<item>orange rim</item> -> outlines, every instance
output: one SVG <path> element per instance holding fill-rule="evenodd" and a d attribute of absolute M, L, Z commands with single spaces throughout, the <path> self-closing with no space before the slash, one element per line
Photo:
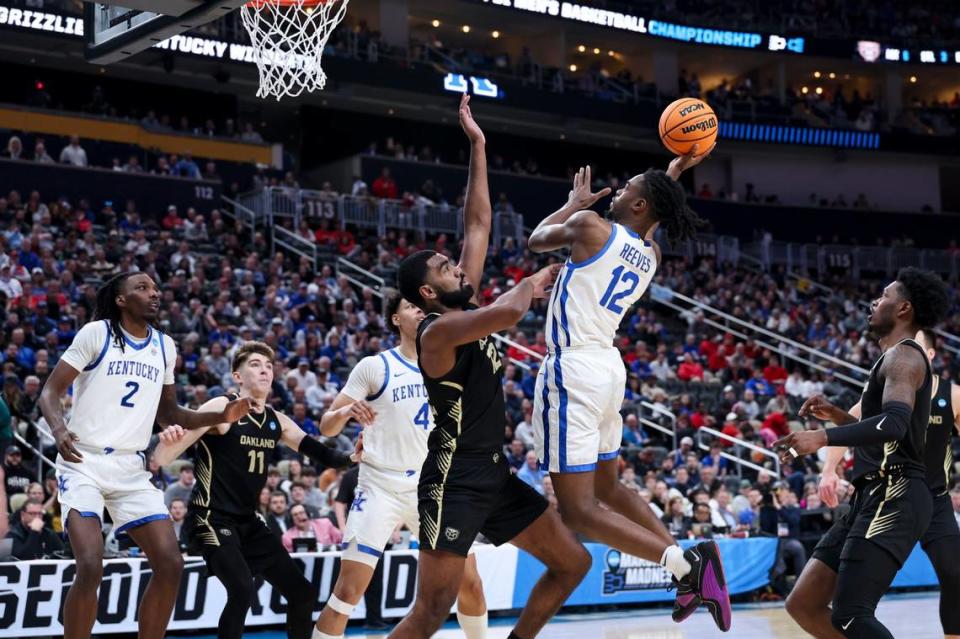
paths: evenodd
<path fill-rule="evenodd" d="M 274 5 L 283 7 L 300 6 L 306 8 L 312 8 L 324 4 L 329 0 L 252 0 L 246 4 L 248 6 L 258 8 L 265 6 L 272 6 Z"/>

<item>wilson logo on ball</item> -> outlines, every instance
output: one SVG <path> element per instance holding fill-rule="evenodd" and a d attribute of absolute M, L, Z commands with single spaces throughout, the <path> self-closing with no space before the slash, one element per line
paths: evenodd
<path fill-rule="evenodd" d="M 716 127 L 716 122 L 715 118 L 711 118 L 708 120 L 681 127 L 682 133 L 687 134 L 696 131 L 706 132 L 708 130 Z"/>

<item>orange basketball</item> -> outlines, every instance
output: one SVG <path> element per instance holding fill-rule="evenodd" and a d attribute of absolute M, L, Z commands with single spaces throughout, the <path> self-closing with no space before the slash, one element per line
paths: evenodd
<path fill-rule="evenodd" d="M 695 143 L 699 145 L 698 153 L 703 153 L 710 149 L 716 139 L 718 132 L 718 120 L 712 108 L 702 100 L 695 98 L 682 98 L 673 102 L 663 111 L 659 123 L 659 135 L 666 148 L 676 155 L 683 155 L 689 152 Z"/>

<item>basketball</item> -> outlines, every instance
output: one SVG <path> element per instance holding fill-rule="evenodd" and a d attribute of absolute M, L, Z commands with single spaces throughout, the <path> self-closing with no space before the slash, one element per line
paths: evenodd
<path fill-rule="evenodd" d="M 698 144 L 701 154 L 710 148 L 716 139 L 718 131 L 718 121 L 712 108 L 705 102 L 696 98 L 681 98 L 670 104 L 662 113 L 659 123 L 659 135 L 665 147 L 676 155 L 683 155 L 689 152 L 693 145 Z"/>

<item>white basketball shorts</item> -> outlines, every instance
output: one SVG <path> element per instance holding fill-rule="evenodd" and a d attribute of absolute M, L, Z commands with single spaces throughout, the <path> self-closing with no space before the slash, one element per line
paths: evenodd
<path fill-rule="evenodd" d="M 623 422 L 620 412 L 625 394 L 626 372 L 619 352 L 616 348 L 592 347 L 577 347 L 548 354 L 542 364 L 537 377 L 533 415 L 535 449 L 542 468 L 547 471 L 565 473 L 594 471 L 598 462 L 618 457 L 622 438 Z"/>
<path fill-rule="evenodd" d="M 102 521 L 105 506 L 114 524 L 115 535 L 122 535 L 132 528 L 157 520 L 169 518 L 162 492 L 150 483 L 150 474 L 147 469 L 143 453 L 99 452 L 77 447 L 83 455 L 82 463 L 69 463 L 58 454 L 56 463 L 59 488 L 58 497 L 62 507 L 64 525 L 66 529 L 70 510 L 76 511 L 81 517 L 97 517 Z"/>
<path fill-rule="evenodd" d="M 346 529 L 341 546 L 343 550 L 342 559 L 360 562 L 375 567 L 398 524 L 405 524 L 411 532 L 411 537 L 419 537 L 417 478 L 408 476 L 405 472 L 377 468 L 367 463 L 361 463 L 355 496 L 347 517 Z"/>

